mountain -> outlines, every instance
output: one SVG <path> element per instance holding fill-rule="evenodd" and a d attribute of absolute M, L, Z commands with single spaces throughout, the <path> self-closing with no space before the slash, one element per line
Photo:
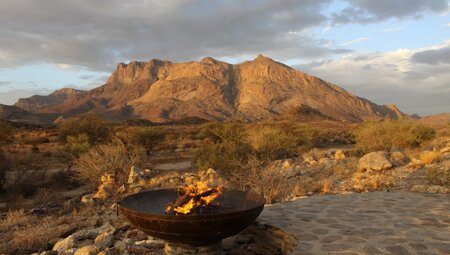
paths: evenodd
<path fill-rule="evenodd" d="M 366 99 L 360 98 L 335 85 L 308 74 L 299 71 L 266 57 L 259 55 L 256 59 L 239 64 L 233 65 L 207 57 L 199 61 L 176 63 L 154 59 L 148 62 L 133 61 L 127 64 L 120 63 L 104 85 L 89 91 L 57 91 L 47 96 L 32 97 L 20 100 L 14 105 L 37 114 L 56 116 L 55 120 L 59 121 L 88 112 L 98 114 L 111 120 L 145 119 L 155 122 L 167 122 L 193 118 L 221 121 L 231 119 L 250 121 L 298 117 L 307 115 L 347 122 L 355 122 L 385 118 L 397 118 L 405 115 L 393 105 L 377 105 Z"/>
<path fill-rule="evenodd" d="M 22 122 L 32 124 L 50 124 L 55 119 L 56 115 L 40 114 L 35 114 L 15 106 L 11 106 L 5 105 L 0 104 L 0 120 L 7 120 L 15 122 Z"/>
<path fill-rule="evenodd" d="M 21 98 L 13 105 L 28 111 L 33 111 L 47 106 L 54 105 L 62 103 L 72 97 L 76 95 L 86 93 L 85 91 L 78 90 L 71 88 L 63 88 L 53 92 L 49 95 L 45 96 L 40 95 L 36 95 L 26 98 Z"/>

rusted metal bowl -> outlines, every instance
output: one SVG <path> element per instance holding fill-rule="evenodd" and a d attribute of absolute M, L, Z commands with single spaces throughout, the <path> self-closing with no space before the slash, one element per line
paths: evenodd
<path fill-rule="evenodd" d="M 179 243 L 195 245 L 204 245 L 220 241 L 220 240 L 238 233 L 255 221 L 264 208 L 265 199 L 261 196 L 251 191 L 244 191 L 229 189 L 224 189 L 221 195 L 217 200 L 222 207 L 218 213 L 199 215 L 171 215 L 165 214 L 164 210 L 168 203 L 176 199 L 177 195 L 176 189 L 162 189 L 157 190 L 142 192 L 130 195 L 122 199 L 118 204 L 120 212 L 135 226 L 151 236 L 173 243 Z"/>

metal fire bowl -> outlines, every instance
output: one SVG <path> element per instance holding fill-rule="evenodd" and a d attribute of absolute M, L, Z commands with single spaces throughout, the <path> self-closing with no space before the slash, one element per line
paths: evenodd
<path fill-rule="evenodd" d="M 217 200 L 221 206 L 219 213 L 199 215 L 167 215 L 164 211 L 168 203 L 176 199 L 177 195 L 176 189 L 162 189 L 157 190 L 142 192 L 130 195 L 122 199 L 118 204 L 120 212 L 135 226 L 151 236 L 173 243 L 179 243 L 195 245 L 204 245 L 220 241 L 220 240 L 238 233 L 255 221 L 264 208 L 265 199 L 261 196 L 251 191 L 244 191 L 229 189 L 224 189 L 221 195 Z"/>

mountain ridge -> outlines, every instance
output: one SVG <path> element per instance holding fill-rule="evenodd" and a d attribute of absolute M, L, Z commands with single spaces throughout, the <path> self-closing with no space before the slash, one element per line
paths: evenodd
<path fill-rule="evenodd" d="M 19 100 L 15 106 L 36 114 L 44 114 L 58 117 L 49 121 L 62 120 L 85 113 L 95 113 L 112 120 L 145 119 L 156 122 L 164 122 L 175 121 L 193 117 L 207 120 L 218 121 L 233 119 L 248 121 L 268 120 L 310 114 L 340 121 L 355 122 L 385 118 L 396 118 L 406 116 L 394 105 L 378 105 L 366 99 L 358 97 L 336 85 L 309 74 L 297 70 L 259 54 L 255 59 L 237 64 L 231 64 L 208 57 L 195 61 L 177 63 L 165 60 L 154 59 L 147 62 L 132 61 L 127 64 L 120 63 L 104 84 L 89 91 L 83 91 L 64 89 L 46 96 L 34 96 Z"/>

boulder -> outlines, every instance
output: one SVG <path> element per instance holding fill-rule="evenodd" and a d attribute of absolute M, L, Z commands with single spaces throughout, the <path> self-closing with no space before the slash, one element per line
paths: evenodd
<path fill-rule="evenodd" d="M 372 152 L 365 155 L 361 158 L 360 157 L 358 168 L 360 170 L 370 170 L 368 169 L 379 171 L 391 168 L 392 166 L 391 162 L 387 159 L 386 154 L 386 152 L 382 151 L 378 151 L 376 152 Z"/>
<path fill-rule="evenodd" d="M 94 245 L 87 245 L 89 246 L 85 246 L 77 250 L 74 254 L 75 255 L 96 255 L 97 253 L 97 247 Z"/>
<path fill-rule="evenodd" d="M 337 150 L 334 155 L 334 159 L 337 160 L 342 160 L 346 158 L 345 154 L 343 150 Z"/>
<path fill-rule="evenodd" d="M 75 239 L 73 235 L 70 235 L 64 239 L 60 241 L 59 241 L 54 245 L 52 250 L 58 252 L 58 254 L 65 254 L 66 251 L 74 247 L 75 243 Z"/>

